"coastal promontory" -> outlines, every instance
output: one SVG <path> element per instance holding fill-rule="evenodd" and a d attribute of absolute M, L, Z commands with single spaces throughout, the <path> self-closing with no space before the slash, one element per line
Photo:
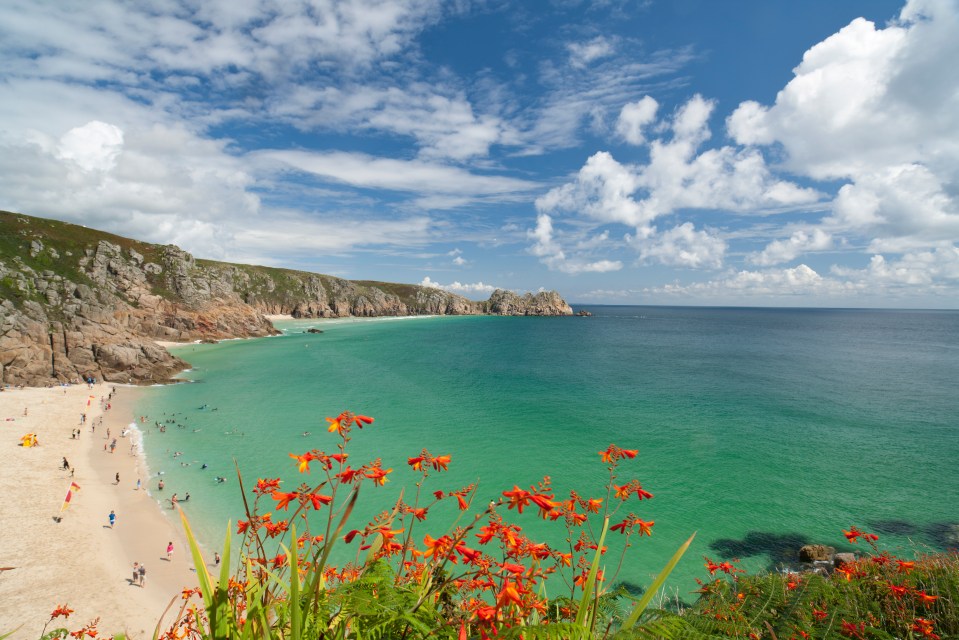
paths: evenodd
<path fill-rule="evenodd" d="M 0 211 L 0 382 L 37 386 L 91 377 L 108 381 L 143 383 L 166 381 L 188 365 L 157 345 L 157 341 L 186 341 L 269 336 L 278 333 L 266 316 L 271 314 L 310 318 L 477 314 L 535 316 L 572 315 L 572 309 L 555 291 L 521 295 L 497 289 L 487 301 L 476 301 L 442 290 L 418 285 L 349 280 L 325 275 L 284 269 L 201 260 L 175 246 L 149 244 L 76 225 Z"/>

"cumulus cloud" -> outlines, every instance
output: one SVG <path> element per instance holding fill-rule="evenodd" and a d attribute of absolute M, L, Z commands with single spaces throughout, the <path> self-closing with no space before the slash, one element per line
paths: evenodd
<path fill-rule="evenodd" d="M 959 8 L 952 0 L 909 0 L 896 20 L 882 28 L 860 17 L 835 34 L 810 48 L 794 71 L 794 77 L 779 93 L 774 104 L 768 106 L 746 101 L 726 120 L 730 135 L 741 144 L 780 146 L 784 154 L 784 166 L 793 172 L 818 180 L 844 181 L 833 203 L 832 214 L 824 223 L 831 233 L 862 239 L 870 251 L 904 252 L 956 241 L 959 232 L 959 90 L 954 61 L 959 59 Z"/>
<path fill-rule="evenodd" d="M 476 294 L 487 295 L 492 294 L 498 287 L 486 284 L 482 282 L 474 283 L 462 283 L 455 281 L 449 284 L 442 284 L 432 281 L 428 275 L 420 282 L 420 286 L 434 288 L 444 290 L 462 295 L 468 296 Z"/>
<path fill-rule="evenodd" d="M 700 147 L 712 136 L 708 122 L 715 104 L 696 94 L 658 128 L 669 130 L 663 136 L 649 141 L 649 160 L 647 164 L 626 165 L 619 162 L 607 151 L 593 153 L 572 181 L 551 190 L 535 201 L 540 215 L 566 213 L 583 216 L 596 223 L 625 225 L 634 228 L 628 242 L 640 251 L 641 260 L 686 267 L 720 268 L 726 249 L 726 242 L 713 233 L 697 231 L 691 223 L 680 224 L 659 237 L 652 223 L 658 218 L 688 209 L 724 209 L 732 212 L 751 213 L 766 207 L 788 207 L 812 203 L 821 197 L 816 190 L 799 186 L 775 176 L 758 150 L 725 146 L 699 151 Z M 552 269 L 567 265 L 563 249 L 551 235 L 547 245 L 539 235 L 533 234 L 537 241 L 533 253 Z M 628 122 L 634 125 L 653 122 L 655 101 L 641 101 Z M 638 131 L 626 129 L 635 142 L 642 134 L 641 126 Z"/>
<path fill-rule="evenodd" d="M 637 145 L 642 145 L 645 141 L 643 129 L 655 121 L 658 104 L 656 100 L 649 96 L 645 96 L 638 101 L 624 105 L 619 115 L 616 128 L 617 132 L 623 139 L 632 144 Z"/>
<path fill-rule="evenodd" d="M 776 240 L 768 244 L 762 251 L 749 256 L 749 261 L 756 265 L 769 266 L 788 262 L 810 251 L 820 251 L 827 250 L 833 247 L 833 239 L 831 235 L 819 228 L 795 230 L 787 240 Z"/>
<path fill-rule="evenodd" d="M 639 251 L 641 261 L 654 262 L 666 265 L 693 268 L 721 268 L 728 243 L 716 234 L 705 230 L 697 232 L 693 223 L 687 222 L 662 233 L 628 239 Z"/>
<path fill-rule="evenodd" d="M 56 158 L 70 160 L 85 171 L 107 171 L 113 168 L 123 145 L 123 131 L 116 126 L 98 121 L 92 121 L 83 126 L 72 129 L 62 136 L 56 150 Z"/>
<path fill-rule="evenodd" d="M 551 217 L 547 214 L 542 213 L 537 216 L 537 224 L 535 228 L 527 232 L 527 237 L 535 242 L 529 249 L 531 254 L 540 258 L 548 267 L 565 273 L 574 274 L 593 272 L 600 273 L 620 270 L 623 266 L 620 261 L 604 259 L 596 260 L 590 260 L 581 254 L 573 255 L 568 255 L 554 238 L 554 231 Z M 595 243 L 586 243 L 591 248 L 595 248 Z"/>

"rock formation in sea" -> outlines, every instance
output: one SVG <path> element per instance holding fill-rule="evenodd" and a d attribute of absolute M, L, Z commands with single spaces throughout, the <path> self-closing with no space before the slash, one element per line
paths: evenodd
<path fill-rule="evenodd" d="M 267 336 L 278 333 L 263 314 L 286 314 L 300 318 L 359 317 L 417 315 L 572 315 L 571 307 L 555 292 L 520 295 L 497 289 L 487 301 L 474 301 L 445 291 L 416 285 L 350 280 L 300 271 L 200 260 L 174 245 L 154 245 L 57 221 L 0 211 L 0 382 L 36 386 L 92 377 L 109 381 L 143 383 L 168 380 L 188 365 L 157 345 L 155 341 L 184 341 Z"/>

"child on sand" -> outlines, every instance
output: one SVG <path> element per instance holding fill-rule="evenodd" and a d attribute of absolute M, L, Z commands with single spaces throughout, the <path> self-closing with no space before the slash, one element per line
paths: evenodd
<path fill-rule="evenodd" d="M 113 528 L 116 520 L 116 516 L 115 511 L 111 510 L 108 517 L 111 529 Z"/>
<path fill-rule="evenodd" d="M 168 560 L 172 560 L 173 550 L 174 550 L 174 546 L 172 541 L 171 540 L 168 544 L 166 551 L 167 551 L 167 558 Z"/>

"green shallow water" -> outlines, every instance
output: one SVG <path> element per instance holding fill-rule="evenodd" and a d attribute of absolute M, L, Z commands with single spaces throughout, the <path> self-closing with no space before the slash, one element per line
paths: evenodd
<path fill-rule="evenodd" d="M 451 317 L 284 322 L 282 337 L 179 348 L 176 353 L 193 364 L 186 384 L 151 389 L 137 412 L 170 425 L 165 433 L 145 428 L 144 441 L 151 470 L 165 472 L 166 494 L 191 492 L 186 509 L 206 544 L 217 546 L 228 522 L 243 515 L 232 460 L 251 484 L 260 475 L 297 480 L 288 452 L 334 448 L 323 418 L 347 409 L 376 417 L 375 426 L 358 433 L 351 447 L 351 462 L 378 457 L 395 470 L 387 487 L 363 493 L 359 509 L 369 515 L 389 507 L 404 484 L 410 489 L 415 478 L 404 462 L 423 448 L 454 456 L 449 473 L 432 477 L 427 489 L 454 489 L 478 481 L 480 505 L 516 484 L 527 487 L 549 474 L 560 497 L 570 488 L 597 494 L 607 474 L 596 453 L 613 442 L 641 453 L 624 468 L 622 477 L 637 477 L 656 498 L 632 505 L 640 518 L 655 520 L 654 535 L 632 548 L 619 579 L 636 584 L 646 584 L 681 542 L 696 530 L 697 539 L 671 583 L 684 596 L 703 575 L 701 556 L 742 558 L 747 569 L 768 567 L 807 541 L 842 545 L 841 529 L 854 525 L 879 532 L 885 547 L 899 549 L 959 547 L 959 393 L 959 312 L 592 307 L 592 318 Z M 515 519 L 530 535 L 558 542 L 564 537 L 558 527 L 527 512 Z M 439 508 L 430 520 L 447 523 L 456 513 Z M 302 333 L 310 325 L 324 329 L 322 335 Z M 214 476 L 230 478 L 217 486 Z"/>

